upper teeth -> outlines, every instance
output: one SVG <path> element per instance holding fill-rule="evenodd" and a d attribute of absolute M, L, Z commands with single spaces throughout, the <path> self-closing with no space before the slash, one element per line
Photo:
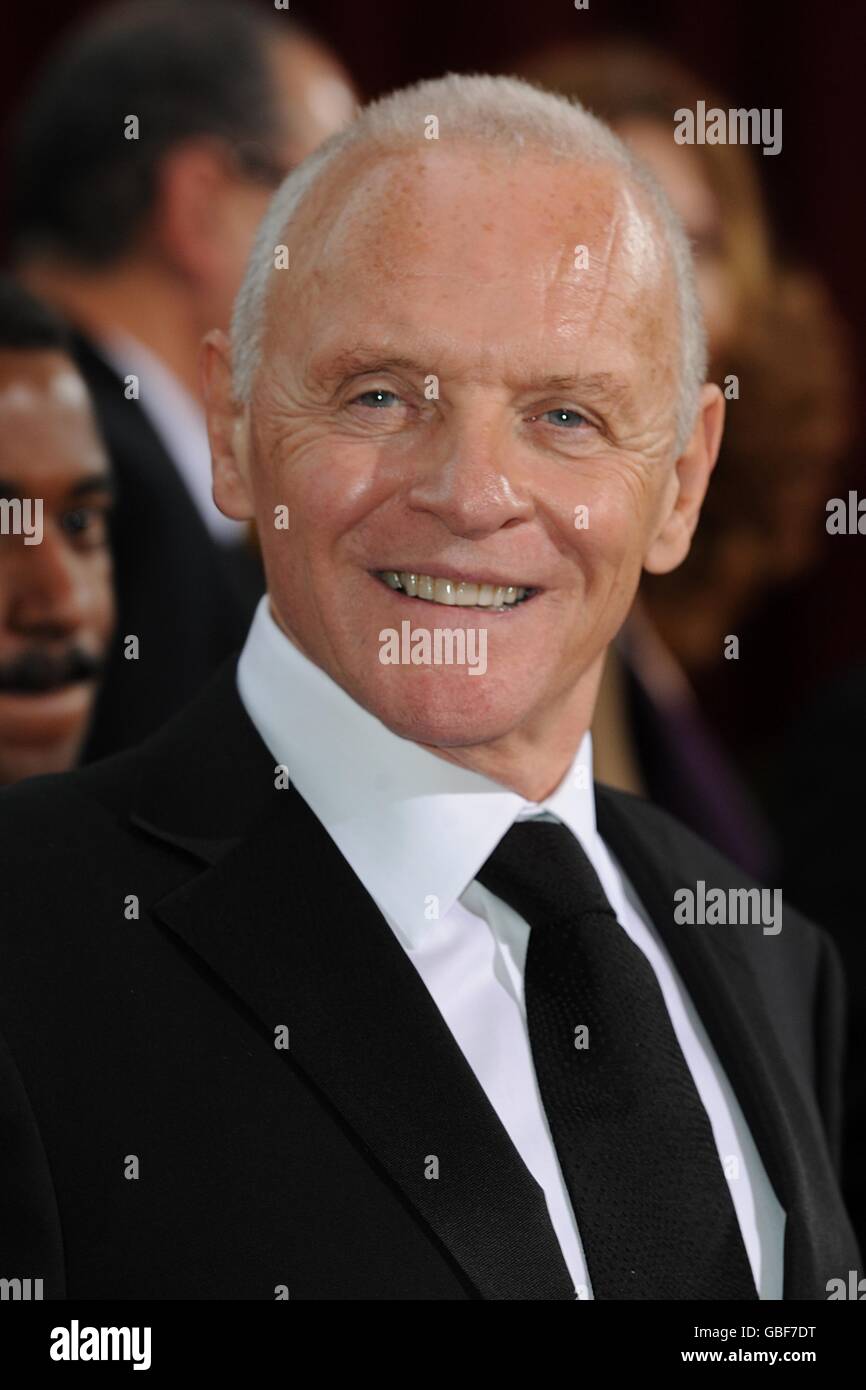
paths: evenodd
<path fill-rule="evenodd" d="M 526 587 L 471 583 L 409 572 L 383 571 L 378 574 L 391 588 L 404 590 L 407 595 L 444 604 L 463 606 L 499 607 L 515 604 L 525 597 L 528 591 Z"/>

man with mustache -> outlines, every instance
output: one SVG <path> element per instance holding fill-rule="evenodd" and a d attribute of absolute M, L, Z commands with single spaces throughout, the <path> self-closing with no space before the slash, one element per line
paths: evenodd
<path fill-rule="evenodd" d="M 685 557 L 719 445 L 724 399 L 705 379 L 706 356 L 687 240 L 661 192 L 610 131 L 580 108 L 514 80 L 451 76 L 385 97 L 284 182 L 260 228 L 228 338 L 209 334 L 203 364 L 217 502 L 230 517 L 257 520 L 268 584 L 244 647 L 193 704 L 138 750 L 11 794 L 0 809 L 0 1025 L 10 1050 L 0 1080 L 15 1143 L 0 1161 L 0 1199 L 16 1194 L 2 1266 L 45 1279 L 46 1297 L 152 1299 L 818 1300 L 860 1260 L 838 1189 L 840 976 L 835 951 L 822 932 L 787 909 L 769 933 L 759 919 L 681 921 L 676 903 L 708 884 L 735 905 L 753 890 L 729 863 L 653 806 L 593 784 L 590 724 L 606 650 L 627 615 L 643 567 L 664 574 Z M 81 883 L 81 864 L 97 859 L 100 873 Z"/>
<path fill-rule="evenodd" d="M 63 771 L 75 765 L 87 731 L 115 615 L 107 525 L 113 490 L 106 453 L 98 433 L 86 386 L 70 354 L 65 330 L 52 313 L 15 283 L 0 280 L 0 786 L 37 774 Z"/>

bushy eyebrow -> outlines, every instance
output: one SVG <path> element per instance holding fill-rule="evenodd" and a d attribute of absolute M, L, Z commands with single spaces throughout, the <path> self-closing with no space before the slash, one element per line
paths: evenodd
<path fill-rule="evenodd" d="M 311 368 L 317 378 L 328 384 L 354 375 L 374 373 L 396 368 L 415 372 L 424 375 L 429 373 L 430 368 L 409 357 L 391 355 L 381 348 L 360 346 L 352 349 L 346 349 L 323 361 L 313 361 Z"/>
<path fill-rule="evenodd" d="M 117 488 L 114 478 L 108 472 L 89 476 L 74 484 L 70 491 L 70 497 L 77 498 L 97 493 L 105 493 L 112 497 L 116 496 Z"/>
<path fill-rule="evenodd" d="M 597 397 L 608 397 L 618 401 L 627 399 L 631 393 L 631 388 L 625 380 L 609 372 L 598 372 L 586 374 L 579 373 L 549 376 L 532 380 L 526 383 L 524 389 L 539 391 L 576 391 L 582 394 L 591 394 Z"/>
<path fill-rule="evenodd" d="M 385 349 L 374 347 L 361 346 L 344 350 L 320 364 L 313 364 L 320 379 L 330 382 L 356 374 L 367 374 L 397 368 L 426 375 L 431 372 L 430 362 L 423 363 L 414 358 L 389 354 Z M 630 394 L 630 386 L 624 379 L 610 372 L 605 371 L 586 374 L 558 374 L 530 379 L 522 383 L 520 389 L 544 391 L 549 390 L 582 390 L 598 396 L 606 395 L 616 399 L 625 398 Z"/>
<path fill-rule="evenodd" d="M 113 477 L 108 473 L 99 473 L 85 476 L 71 486 L 67 494 L 69 498 L 76 499 L 97 493 L 106 494 L 112 499 L 116 496 L 117 489 Z M 20 484 L 0 478 L 0 497 L 8 499 L 23 499 L 34 494 L 31 490 L 23 491 Z"/>

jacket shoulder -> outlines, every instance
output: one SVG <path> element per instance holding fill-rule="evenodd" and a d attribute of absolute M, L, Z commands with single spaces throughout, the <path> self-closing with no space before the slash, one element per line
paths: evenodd
<path fill-rule="evenodd" d="M 837 949 L 828 933 L 784 902 L 780 889 L 759 882 L 671 815 L 640 797 L 597 785 L 598 829 L 646 909 L 655 908 L 657 927 L 664 921 L 667 930 L 700 931 L 720 962 L 734 956 L 748 968 L 788 1056 L 800 1057 L 807 1072 L 811 1071 L 824 1098 L 835 1095 L 845 1003 L 845 987 Z M 690 889 L 698 901 L 700 879 L 708 900 L 711 889 L 721 889 L 729 905 L 742 900 L 727 896 L 733 890 L 768 890 L 774 895 L 766 905 L 771 908 L 774 931 L 767 933 L 751 919 L 751 902 L 744 919 L 711 924 L 673 926 L 677 890 Z M 828 1113 L 836 1101 L 827 1101 Z M 759 910 L 765 911 L 763 895 Z"/>
<path fill-rule="evenodd" d="M 774 885 L 760 882 L 670 813 L 642 797 L 601 784 L 595 784 L 600 822 L 613 819 L 624 825 L 663 868 L 668 878 L 686 886 L 702 878 L 708 886 L 723 888 L 762 888 L 774 890 Z M 795 934 L 811 941 L 816 946 L 830 940 L 823 929 L 785 903 L 784 908 L 785 930 L 792 929 Z"/>
<path fill-rule="evenodd" d="M 105 760 L 73 771 L 33 777 L 0 791 L 0 865 L 4 866 L 0 882 L 7 882 L 35 865 L 56 866 L 71 846 L 88 846 L 93 853 L 99 852 L 101 842 L 123 824 L 143 767 L 143 760 L 134 752 L 124 752 Z"/>

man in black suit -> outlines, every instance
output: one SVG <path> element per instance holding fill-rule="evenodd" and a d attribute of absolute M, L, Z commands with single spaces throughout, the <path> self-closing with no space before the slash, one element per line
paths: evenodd
<path fill-rule="evenodd" d="M 723 397 L 703 380 L 705 356 L 686 239 L 654 183 L 594 117 L 511 79 L 449 77 L 392 95 L 285 183 L 261 227 L 227 338 L 209 334 L 204 359 L 216 498 L 227 515 L 257 519 L 268 583 L 240 658 L 141 749 L 1 797 L 2 872 L 3 1183 L 4 1275 L 43 1279 L 46 1297 L 181 1299 L 824 1299 L 860 1262 L 837 1184 L 842 983 L 828 938 L 652 805 L 593 785 L 590 721 L 606 649 L 625 618 L 642 569 L 668 570 L 685 556 L 722 433 Z"/>
<path fill-rule="evenodd" d="M 77 357 L 90 388 L 115 468 L 118 492 L 112 535 L 119 612 L 117 632 L 87 752 L 91 759 L 131 745 L 158 727 L 196 691 L 224 657 L 241 642 L 262 586 L 261 566 L 242 525 L 221 515 L 211 499 L 210 464 L 198 373 L 198 348 L 207 328 L 226 325 L 257 223 L 282 176 L 351 115 L 353 93 L 339 62 L 285 14 L 264 17 L 229 0 L 136 0 L 90 19 L 61 41 L 27 101 L 13 145 L 11 236 L 20 274 L 37 293 L 60 309 L 77 328 Z"/>

